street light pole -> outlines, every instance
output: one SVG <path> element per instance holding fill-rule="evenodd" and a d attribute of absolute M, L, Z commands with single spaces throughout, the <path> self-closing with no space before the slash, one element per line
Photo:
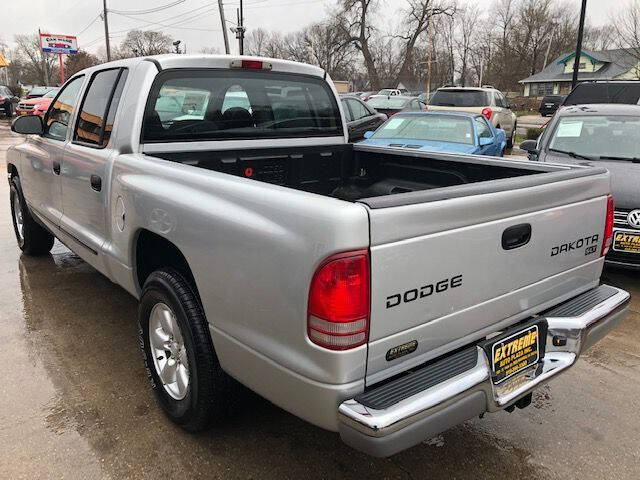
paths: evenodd
<path fill-rule="evenodd" d="M 109 33 L 107 13 L 107 0 L 103 0 L 103 16 L 105 36 L 106 53 L 107 57 L 107 61 L 111 61 L 111 53 L 110 46 Z"/>
<path fill-rule="evenodd" d="M 581 12 L 580 17 L 580 21 L 578 29 L 578 36 L 577 40 L 576 53 L 574 61 L 573 69 L 572 84 L 572 89 L 576 87 L 578 78 L 578 73 L 582 47 L 583 33 L 585 20 L 586 8 L 587 0 L 582 0 Z"/>
<path fill-rule="evenodd" d="M 244 56 L 244 38 L 245 28 L 243 24 L 243 0 L 240 0 L 239 8 L 237 14 L 238 23 L 236 31 L 236 36 L 239 41 L 239 54 Z"/>

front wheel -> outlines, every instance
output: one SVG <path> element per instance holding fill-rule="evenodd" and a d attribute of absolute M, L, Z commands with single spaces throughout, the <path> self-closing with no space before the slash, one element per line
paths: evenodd
<path fill-rule="evenodd" d="M 178 271 L 166 268 L 153 272 L 145 282 L 138 310 L 139 335 L 147 373 L 160 405 L 171 420 L 186 430 L 193 432 L 202 431 L 226 418 L 233 404 L 234 382 L 221 368 L 212 344 L 208 324 L 193 287 Z"/>
<path fill-rule="evenodd" d="M 513 147 L 515 140 L 516 133 L 517 127 L 517 123 L 514 123 L 514 124 L 510 137 L 507 141 L 507 148 L 509 149 L 513 148 Z"/>
<path fill-rule="evenodd" d="M 20 248 L 25 254 L 33 256 L 46 254 L 50 251 L 54 243 L 54 236 L 34 220 L 30 213 L 23 196 L 20 181 L 18 177 L 11 178 L 10 193 L 10 203 L 15 236 Z"/>

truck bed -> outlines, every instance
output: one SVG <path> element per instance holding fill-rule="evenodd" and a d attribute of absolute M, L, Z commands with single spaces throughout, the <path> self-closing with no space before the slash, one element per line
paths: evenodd
<path fill-rule="evenodd" d="M 151 154 L 157 157 L 190 165 L 349 201 L 362 201 L 373 208 L 416 203 L 447 197 L 464 195 L 556 181 L 562 178 L 572 178 L 584 174 L 584 170 L 537 163 L 467 155 L 449 155 L 418 151 L 409 144 L 391 148 L 347 144 L 342 145 L 313 147 L 215 151 L 163 152 Z M 438 189 L 437 193 L 425 197 L 424 192 Z M 544 173 L 556 173 L 551 176 L 540 175 Z"/>

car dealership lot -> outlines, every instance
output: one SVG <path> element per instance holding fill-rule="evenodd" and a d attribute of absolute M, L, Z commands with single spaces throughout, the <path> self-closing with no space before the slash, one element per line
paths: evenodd
<path fill-rule="evenodd" d="M 3 340 L 3 381 L 0 390 L 0 468 L 5 478 L 123 478 L 174 476 L 214 478 L 494 478 L 507 474 L 511 478 L 636 478 L 640 467 L 640 416 L 640 274 L 621 271 L 605 271 L 605 281 L 630 291 L 633 297 L 630 315 L 618 329 L 586 353 L 571 371 L 535 393 L 531 407 L 511 414 L 502 412 L 471 421 L 389 459 L 374 459 L 347 448 L 335 434 L 318 429 L 261 400 L 246 394 L 238 415 L 225 426 L 197 436 L 187 434 L 163 417 L 147 384 L 136 336 L 136 301 L 58 243 L 52 255 L 39 258 L 20 257 L 12 231 L 8 200 L 8 184 L 3 181 L 0 189 L 0 288 L 0 336 Z M 8 131 L 8 120 L 0 119 L 0 168 L 4 168 L 4 152 L 9 145 L 20 140 Z"/>

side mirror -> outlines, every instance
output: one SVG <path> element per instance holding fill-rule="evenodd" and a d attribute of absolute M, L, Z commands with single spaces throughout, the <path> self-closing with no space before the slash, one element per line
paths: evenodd
<path fill-rule="evenodd" d="M 520 144 L 519 148 L 529 153 L 530 154 L 536 154 L 537 152 L 537 141 L 535 140 L 525 140 Z"/>
<path fill-rule="evenodd" d="M 43 123 L 41 118 L 37 115 L 28 115 L 24 116 L 19 116 L 12 122 L 11 129 L 13 132 L 21 134 L 32 134 L 41 135 L 43 132 Z"/>
<path fill-rule="evenodd" d="M 371 138 L 373 136 L 374 132 L 372 131 L 366 131 L 364 134 L 364 138 L 367 139 Z"/>
<path fill-rule="evenodd" d="M 493 138 L 491 138 L 483 137 L 479 139 L 479 142 L 480 146 L 485 146 L 493 144 Z"/>

